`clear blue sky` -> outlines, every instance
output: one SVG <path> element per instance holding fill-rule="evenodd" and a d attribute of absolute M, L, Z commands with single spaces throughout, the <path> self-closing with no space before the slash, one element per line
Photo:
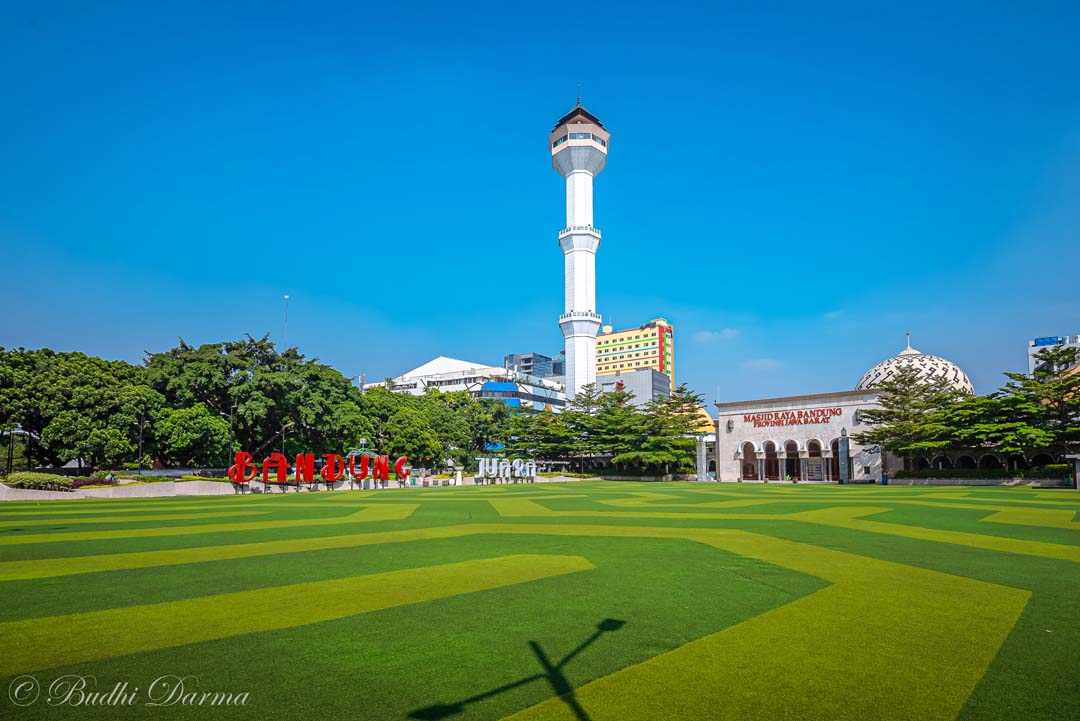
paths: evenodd
<path fill-rule="evenodd" d="M 998 385 L 1002 370 L 1024 370 L 1027 338 L 1080 332 L 1080 4 L 1062 3 L 929 3 L 886 9 L 864 3 L 710 7 L 665 3 L 519 7 L 518 3 L 340 4 L 66 4 L 5 2 L 0 34 L 0 248 L 4 264 L 1 346 L 51 347 L 131 360 L 175 345 L 282 332 L 282 293 L 290 293 L 289 341 L 350 375 L 393 376 L 438 354 L 499 363 L 505 352 L 561 349 L 562 261 L 555 234 L 564 222 L 563 182 L 551 168 L 545 137 L 583 85 L 584 104 L 612 131 L 609 162 L 596 184 L 596 218 L 605 235 L 598 259 L 598 310 L 619 327 L 662 315 L 676 323 L 676 375 L 709 398 L 735 399 L 847 389 L 874 363 L 899 351 L 910 327 L 915 347 L 959 362 L 982 393 Z"/>

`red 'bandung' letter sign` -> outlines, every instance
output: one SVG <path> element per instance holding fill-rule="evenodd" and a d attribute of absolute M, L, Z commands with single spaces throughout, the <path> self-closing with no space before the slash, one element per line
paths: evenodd
<path fill-rule="evenodd" d="M 377 455 L 374 460 L 374 465 L 372 473 L 374 480 L 379 481 L 386 481 L 389 477 L 389 458 L 385 455 Z"/>
<path fill-rule="evenodd" d="M 356 454 L 349 456 L 347 463 L 339 454 L 323 453 L 324 463 L 319 475 L 330 484 L 343 478 L 347 470 L 354 480 L 363 480 L 370 477 L 378 481 L 389 481 L 390 459 L 385 455 L 359 455 L 359 465 Z M 235 462 L 228 470 L 228 477 L 233 483 L 245 484 L 258 477 L 259 469 L 249 452 L 235 452 Z M 264 484 L 272 483 L 287 484 L 288 460 L 284 454 L 274 452 L 262 461 L 262 479 Z M 315 453 L 300 453 L 295 456 L 295 476 L 297 483 L 313 483 L 315 478 Z M 393 470 L 399 480 L 408 479 L 411 474 L 406 456 L 401 456 L 393 463 Z M 271 481 L 271 470 L 275 478 Z"/>
<path fill-rule="evenodd" d="M 257 473 L 257 468 L 252 462 L 252 455 L 247 452 L 235 452 L 235 463 L 228 470 L 228 478 L 234 483 L 241 484 L 245 484 L 254 479 Z M 250 476 L 247 474 L 248 469 L 252 470 Z"/>
<path fill-rule="evenodd" d="M 340 480 L 345 473 L 344 462 L 341 456 L 336 454 L 322 454 L 325 461 L 325 463 L 321 471 L 321 475 L 323 479 L 329 482 L 334 482 Z"/>
<path fill-rule="evenodd" d="M 311 483 L 314 478 L 314 467 L 315 457 L 313 453 L 309 453 L 305 454 L 301 453 L 296 455 L 295 468 L 295 478 L 297 482 Z"/>
<path fill-rule="evenodd" d="M 282 484 L 286 483 L 286 478 L 288 465 L 287 458 L 281 453 L 274 452 L 263 461 L 263 468 L 262 477 L 264 485 L 269 483 L 269 472 L 271 467 L 276 468 L 276 478 L 275 483 Z"/>
<path fill-rule="evenodd" d="M 359 456 L 361 463 L 360 469 L 358 472 L 355 465 L 356 457 L 358 456 L 354 455 L 349 457 L 349 472 L 356 480 L 363 480 L 368 478 L 370 457 L 367 455 L 363 455 Z"/>

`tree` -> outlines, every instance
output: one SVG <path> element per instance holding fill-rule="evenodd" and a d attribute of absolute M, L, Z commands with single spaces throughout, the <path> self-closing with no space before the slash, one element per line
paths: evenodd
<path fill-rule="evenodd" d="M 643 430 L 640 443 L 612 458 L 614 463 L 638 468 L 644 470 L 652 469 L 667 474 L 680 467 L 693 464 L 697 442 L 695 437 L 700 431 L 703 396 L 690 391 L 685 384 L 680 384 L 669 398 L 651 402 L 646 409 L 643 420 Z"/>
<path fill-rule="evenodd" d="M 903 457 L 906 467 L 911 467 L 913 459 L 920 454 L 950 446 L 949 429 L 945 419 L 947 410 L 964 396 L 962 392 L 955 389 L 944 378 L 921 378 L 917 370 L 909 366 L 901 366 L 892 379 L 879 385 L 878 408 L 866 409 L 861 412 L 862 419 L 873 428 L 867 431 L 853 435 L 851 439 L 862 445 L 895 453 Z"/>
<path fill-rule="evenodd" d="M 155 419 L 155 435 L 159 445 L 161 458 L 166 464 L 183 467 L 216 466 L 227 458 L 231 445 L 228 421 L 211 412 L 204 405 L 198 404 L 187 408 L 165 409 Z"/>
<path fill-rule="evenodd" d="M 596 456 L 604 451 L 597 419 L 601 409 L 603 393 L 595 384 L 589 383 L 579 389 L 560 417 L 569 432 L 569 454 L 580 461 L 587 456 Z"/>
<path fill-rule="evenodd" d="M 372 428 L 371 442 L 374 449 L 380 453 L 384 453 L 384 447 L 388 440 L 387 429 L 387 423 L 410 399 L 403 395 L 394 393 L 384 388 L 379 387 L 364 393 L 361 409 L 371 422 Z"/>
<path fill-rule="evenodd" d="M 1078 361 L 1078 349 L 1065 347 L 1050 347 L 1037 353 L 1038 364 L 1033 375 L 1006 373 L 1008 382 L 1003 388 L 986 396 L 965 399 L 947 410 L 942 421 L 949 428 L 952 445 L 963 448 L 991 447 L 1002 453 L 1032 454 L 1043 451 L 1055 457 L 1075 451 L 1080 444 L 1080 371 L 1070 370 Z"/>
<path fill-rule="evenodd" d="M 407 456 L 413 465 L 432 466 L 440 465 L 444 452 L 444 446 L 431 428 L 423 413 L 414 408 L 404 407 L 392 416 L 385 425 L 386 438 L 385 453 L 394 456 Z"/>
<path fill-rule="evenodd" d="M 502 438 L 507 453 L 543 460 L 568 460 L 576 454 L 575 431 L 571 428 L 567 413 L 558 414 L 548 408 L 538 412 L 522 411 L 513 413 L 503 427 Z"/>
<path fill-rule="evenodd" d="M 318 452 L 326 448 L 341 448 L 347 439 L 336 420 L 343 405 L 350 401 L 360 405 L 360 394 L 340 372 L 313 359 L 308 360 L 293 347 L 280 353 L 266 335 L 257 339 L 249 335 L 245 339 L 191 346 L 182 339 L 177 347 L 165 352 L 149 355 L 145 361 L 147 378 L 152 386 L 164 395 L 169 405 L 180 408 L 201 404 L 210 412 L 230 422 L 238 447 L 257 453 L 281 441 L 283 427 L 287 429 L 286 453 Z"/>
<path fill-rule="evenodd" d="M 466 425 L 467 431 L 466 447 L 464 457 L 466 463 L 496 444 L 506 436 L 506 430 L 511 418 L 511 411 L 506 404 L 496 399 L 479 399 L 468 397 L 468 401 L 459 411 Z M 514 416 L 532 415 L 527 413 L 519 413 Z"/>

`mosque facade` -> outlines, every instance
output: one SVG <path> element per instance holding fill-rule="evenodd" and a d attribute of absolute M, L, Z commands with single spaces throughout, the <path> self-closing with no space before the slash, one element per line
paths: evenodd
<path fill-rule="evenodd" d="M 868 409 L 877 407 L 880 394 L 878 387 L 892 379 L 899 369 L 906 366 L 916 369 L 923 380 L 942 379 L 961 392 L 975 394 L 967 374 L 957 365 L 941 357 L 923 353 L 911 347 L 909 334 L 907 347 L 896 356 L 881 362 L 866 372 L 852 390 L 815 394 L 715 403 L 718 414 L 715 467 L 717 480 L 838 482 L 865 483 L 880 482 L 882 474 L 882 455 L 877 449 L 863 447 L 850 438 L 869 429 L 861 416 Z M 943 456 L 939 459 L 926 459 L 927 465 L 938 461 L 937 467 L 981 467 L 974 457 L 954 458 Z M 889 457 L 885 466 L 891 471 L 901 467 L 900 459 Z M 997 462 L 1007 465 L 1008 459 L 997 458 Z"/>

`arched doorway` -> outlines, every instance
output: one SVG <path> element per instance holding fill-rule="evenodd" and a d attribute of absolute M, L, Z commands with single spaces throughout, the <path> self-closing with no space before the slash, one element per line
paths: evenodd
<path fill-rule="evenodd" d="M 1003 470 L 1003 465 L 998 457 L 994 455 L 988 454 L 979 459 L 979 468 L 985 470 Z"/>
<path fill-rule="evenodd" d="M 840 481 L 840 460 L 839 439 L 833 439 L 830 444 L 831 454 L 832 456 L 830 460 L 830 479 L 835 482 Z"/>
<path fill-rule="evenodd" d="M 776 444 L 771 441 L 767 441 L 764 446 L 765 458 L 765 473 L 764 471 L 765 480 L 780 480 L 780 467 Z"/>
<path fill-rule="evenodd" d="M 810 440 L 807 444 L 807 460 L 806 479 L 812 481 L 820 481 L 825 480 L 824 467 L 822 456 L 822 447 L 820 442 L 816 440 Z"/>
<path fill-rule="evenodd" d="M 916 470 L 927 470 L 931 468 L 930 461 L 926 458 L 920 458 L 916 460 Z"/>
<path fill-rule="evenodd" d="M 1008 456 L 1007 463 L 1007 469 L 1013 471 L 1027 469 L 1027 461 L 1022 455 L 1016 454 Z"/>
<path fill-rule="evenodd" d="M 759 480 L 757 471 L 758 465 L 756 452 L 752 443 L 747 442 L 742 445 L 742 480 Z"/>
<path fill-rule="evenodd" d="M 963 455 L 958 458 L 956 464 L 956 468 L 961 469 L 976 469 L 977 467 L 975 460 L 971 456 Z"/>
<path fill-rule="evenodd" d="M 801 466 L 798 448 L 796 442 L 790 440 L 785 443 L 785 452 L 786 456 L 785 463 L 785 479 L 801 480 Z"/>
<path fill-rule="evenodd" d="M 932 464 L 934 469 L 952 469 L 952 462 L 945 456 L 940 456 L 935 458 Z"/>
<path fill-rule="evenodd" d="M 1053 464 L 1054 462 L 1051 455 L 1044 453 L 1036 454 L 1032 459 L 1031 466 L 1037 468 Z"/>

